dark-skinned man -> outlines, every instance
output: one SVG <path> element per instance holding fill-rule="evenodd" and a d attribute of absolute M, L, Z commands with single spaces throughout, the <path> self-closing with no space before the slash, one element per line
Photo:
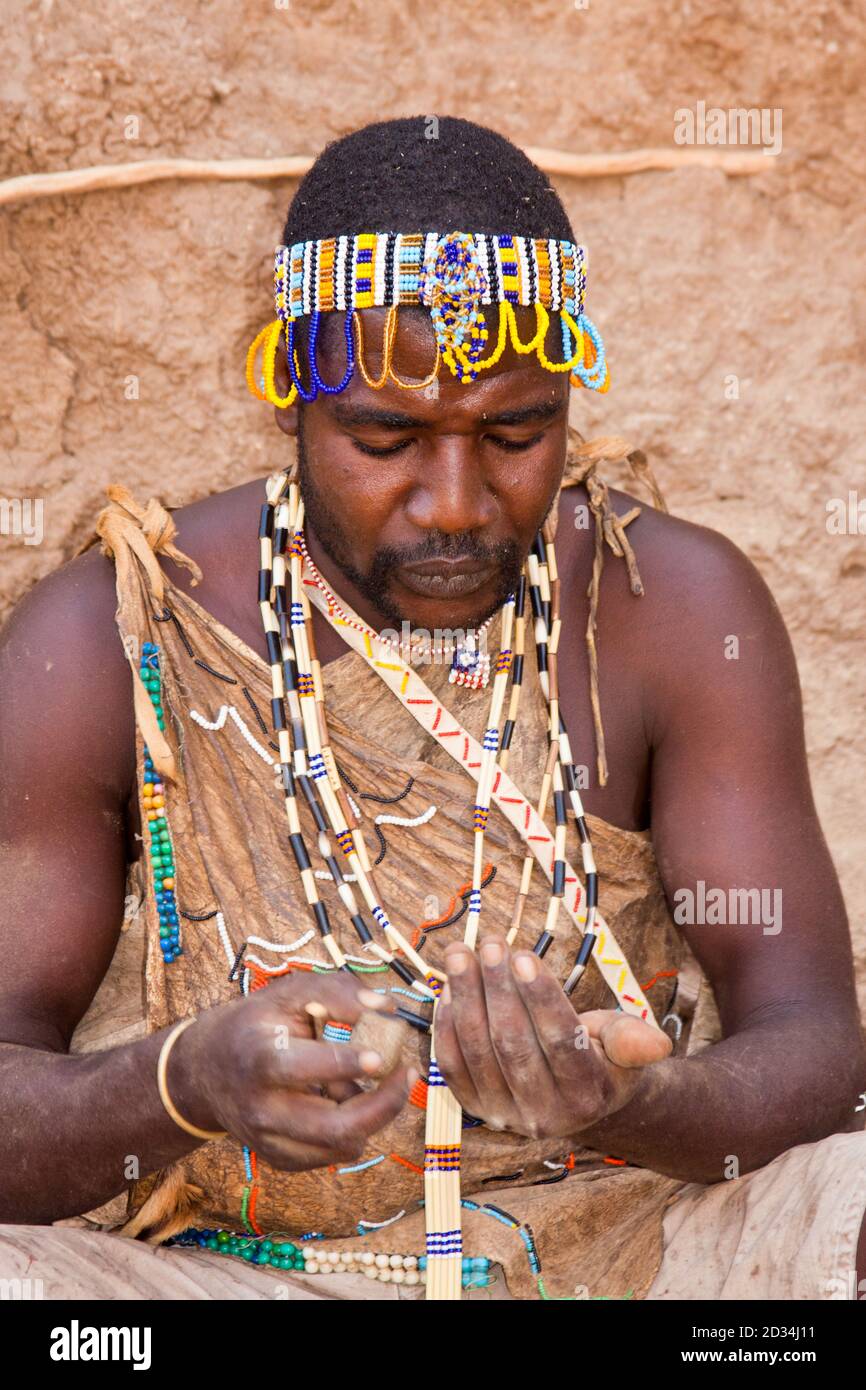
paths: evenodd
<path fill-rule="evenodd" d="M 590 325 L 580 377 L 548 334 L 545 356 L 525 351 L 574 245 L 566 215 L 543 175 L 498 134 L 449 118 L 429 142 L 420 121 L 385 122 L 330 145 L 297 191 L 283 242 L 316 245 L 315 282 L 292 325 L 295 377 L 310 354 L 323 384 L 313 400 L 297 399 L 283 342 L 258 392 L 280 402 L 269 446 L 276 472 L 168 513 L 118 493 L 96 521 L 100 541 L 32 589 L 13 614 L 1 639 L 3 971 L 0 1061 L 0 1274 L 34 1260 L 54 1289 L 147 1288 L 151 1297 L 230 1296 L 321 1275 L 324 1296 L 353 1298 L 364 1275 L 384 1298 L 441 1289 L 445 1263 L 470 1295 L 821 1298 L 853 1296 L 866 1191 L 866 1147 L 855 1112 L 865 1073 L 845 909 L 809 789 L 795 660 L 778 610 L 754 567 L 724 538 L 644 505 L 627 527 L 643 593 L 637 598 L 612 521 L 635 503 L 577 467 L 568 425 L 572 383 L 598 388 L 604 352 Z M 400 630 L 495 635 L 542 525 L 555 543 L 562 622 L 556 655 L 559 707 L 595 848 L 603 929 L 575 993 L 563 991 L 580 942 L 563 911 L 549 951 L 534 950 L 551 896 L 540 854 L 515 938 L 509 929 L 534 838 L 491 808 L 479 908 L 473 897 L 473 776 L 444 735 L 482 742 L 493 681 L 455 682 L 433 652 L 415 666 L 444 722 L 423 726 L 348 638 Z M 409 233 L 454 227 L 488 236 L 486 271 L 518 334 L 496 355 L 496 292 L 486 300 L 491 363 L 466 382 L 439 359 L 448 331 L 422 302 L 387 309 L 393 258 L 363 278 L 378 227 Z M 291 700 L 269 725 L 275 648 L 254 599 L 262 558 L 254 529 L 275 477 L 295 460 L 291 486 L 304 508 L 294 651 L 303 704 L 302 643 L 311 642 L 328 763 L 298 744 Z M 82 1053 L 74 1040 L 105 977 L 115 978 L 128 872 L 145 893 L 144 1034 Z M 522 704 L 507 767 L 518 798 L 536 807 L 551 735 L 528 598 Z M 671 906 L 703 883 L 731 902 L 744 884 L 779 895 L 784 920 L 673 920 Z M 718 1011 L 715 1032 L 673 1041 L 687 958 L 697 962 Z M 420 1207 L 460 1152 L 462 1253 Z M 129 1187 L 126 1240 L 49 1224 L 93 1210 Z M 440 1078 L 464 1113 L 458 1142 L 438 1143 L 429 1113 Z M 352 929 L 378 883 L 390 930 L 371 948 Z M 507 298 L 512 256 L 538 297 Z M 626 970 L 651 1007 L 647 1019 L 621 982 Z M 477 950 L 462 940 L 471 913 L 481 914 Z M 311 330 L 311 305 L 324 284 L 331 296 Z M 363 323 L 346 358 L 351 301 Z M 757 1258 L 745 1260 L 738 1232 L 746 1222 Z M 581 866 L 573 816 L 565 855 Z M 287 775 L 281 719 L 295 739 Z M 739 659 L 725 657 L 727 635 L 739 634 Z M 191 1266 L 189 1245 L 214 1253 Z"/>

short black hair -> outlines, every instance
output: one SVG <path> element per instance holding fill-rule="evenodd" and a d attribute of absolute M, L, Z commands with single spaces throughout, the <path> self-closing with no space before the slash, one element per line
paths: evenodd
<path fill-rule="evenodd" d="M 326 145 L 298 187 L 289 208 L 283 235 L 284 244 L 363 232 L 457 230 L 493 235 L 502 233 L 576 241 L 569 219 L 547 176 L 517 146 L 496 131 L 457 117 L 418 116 L 372 123 Z"/>

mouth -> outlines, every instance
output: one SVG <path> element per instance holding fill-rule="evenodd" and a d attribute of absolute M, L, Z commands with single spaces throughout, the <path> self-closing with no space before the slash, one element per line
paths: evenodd
<path fill-rule="evenodd" d="M 409 590 L 420 595 L 437 598 L 455 598 L 471 594 L 481 589 L 493 578 L 497 571 L 497 564 L 470 559 L 445 560 L 441 559 L 400 565 L 395 572 L 400 583 Z"/>

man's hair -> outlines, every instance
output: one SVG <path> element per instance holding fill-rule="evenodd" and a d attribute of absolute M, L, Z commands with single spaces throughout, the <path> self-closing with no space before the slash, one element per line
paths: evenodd
<path fill-rule="evenodd" d="M 516 146 L 496 131 L 456 117 L 419 116 L 373 123 L 327 145 L 299 185 L 290 206 L 283 234 L 284 244 L 363 232 L 449 230 L 575 240 L 568 216 L 546 175 Z"/>

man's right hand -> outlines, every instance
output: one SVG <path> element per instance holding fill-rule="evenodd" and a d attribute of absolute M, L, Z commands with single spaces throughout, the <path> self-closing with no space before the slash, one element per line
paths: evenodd
<path fill-rule="evenodd" d="M 355 1083 L 381 1070 L 382 1058 L 373 1051 L 317 1039 L 314 1021 L 306 1006 L 321 1006 L 325 1017 L 353 1026 L 367 1009 L 385 1013 L 393 1008 L 387 998 L 361 988 L 353 978 L 342 974 L 325 976 L 299 972 L 276 980 L 250 997 L 204 1011 L 175 1042 L 168 1062 L 168 1092 L 181 1114 L 191 1123 L 205 1130 L 223 1130 L 251 1148 L 274 1169 L 296 1171 L 355 1161 L 361 1156 L 371 1135 L 392 1121 L 402 1108 L 418 1075 L 400 1064 L 375 1089 L 364 1091 Z"/>

